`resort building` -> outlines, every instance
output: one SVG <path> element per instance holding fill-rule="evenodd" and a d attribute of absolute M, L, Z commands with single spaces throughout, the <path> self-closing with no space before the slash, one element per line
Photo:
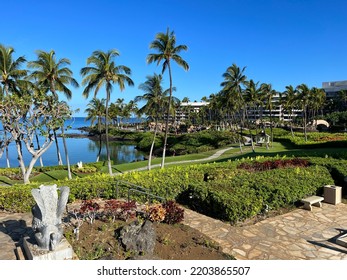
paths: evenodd
<path fill-rule="evenodd" d="M 177 123 L 183 122 L 188 119 L 188 115 L 194 113 L 199 113 L 202 107 L 209 105 L 209 102 L 206 102 L 202 101 L 200 102 L 182 102 L 180 103 L 180 107 L 176 109 L 175 115 L 175 119 Z"/>
<path fill-rule="evenodd" d="M 341 90 L 347 90 L 347 80 L 345 80 L 343 81 L 324 82 L 323 81 L 322 86 L 323 90 L 327 93 L 326 94 L 327 99 L 335 98 Z"/>

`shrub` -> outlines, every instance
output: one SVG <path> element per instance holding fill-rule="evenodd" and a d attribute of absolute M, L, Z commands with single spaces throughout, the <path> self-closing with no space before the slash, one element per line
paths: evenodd
<path fill-rule="evenodd" d="M 184 209 L 180 207 L 179 207 L 177 203 L 173 201 L 168 201 L 162 204 L 166 212 L 164 220 L 165 223 L 170 224 L 175 224 L 180 222 L 183 221 L 184 217 Z"/>
<path fill-rule="evenodd" d="M 163 222 L 166 217 L 166 210 L 163 206 L 162 204 L 154 204 L 150 206 L 149 207 L 147 211 L 148 215 L 148 219 L 153 222 Z"/>

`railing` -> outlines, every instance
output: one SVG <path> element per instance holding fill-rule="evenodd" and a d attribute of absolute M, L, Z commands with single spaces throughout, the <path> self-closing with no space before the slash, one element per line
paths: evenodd
<path fill-rule="evenodd" d="M 122 187 L 126 187 L 127 189 L 127 198 L 128 202 L 130 201 L 130 197 L 132 193 L 136 193 L 141 194 L 145 196 L 147 201 L 150 202 L 152 202 L 154 198 L 155 199 L 163 202 L 166 201 L 166 198 L 153 194 L 150 190 L 141 186 L 139 186 L 129 182 L 120 180 L 116 180 L 116 198 L 119 198 L 120 194 L 120 188 Z"/>

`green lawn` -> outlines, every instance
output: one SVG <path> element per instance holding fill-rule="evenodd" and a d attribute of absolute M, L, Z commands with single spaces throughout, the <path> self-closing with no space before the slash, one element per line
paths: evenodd
<path fill-rule="evenodd" d="M 347 148 L 331 148 L 309 149 L 299 149 L 287 144 L 285 145 L 278 142 L 274 142 L 272 147 L 268 149 L 264 146 L 255 148 L 255 153 L 253 153 L 251 147 L 247 146 L 242 148 L 243 152 L 241 153 L 240 149 L 236 144 L 232 149 L 225 152 L 218 158 L 210 160 L 206 159 L 215 153 L 219 150 L 213 150 L 197 154 L 192 154 L 177 156 L 166 157 L 166 162 L 167 166 L 173 166 L 168 163 L 178 162 L 174 165 L 190 165 L 186 161 L 199 159 L 203 160 L 193 164 L 213 162 L 220 162 L 248 157 L 265 156 L 293 156 L 302 157 L 313 156 L 324 157 L 326 156 L 339 157 L 339 155 L 347 155 Z M 31 182 L 53 182 L 59 180 L 67 179 L 67 170 L 54 170 L 41 173 L 38 175 L 31 178 Z M 114 165 L 113 170 L 114 173 L 122 173 L 144 167 L 147 167 L 148 160 L 136 162 Z M 20 182 L 11 180 L 5 176 L 0 176 L 0 184 L 10 185 Z M 156 158 L 152 160 L 152 165 L 159 164 L 161 163 L 161 158 Z M 73 173 L 73 178 L 88 176 L 88 174 L 80 174 Z M 108 171 L 107 165 L 102 167 L 101 172 L 107 173 Z"/>

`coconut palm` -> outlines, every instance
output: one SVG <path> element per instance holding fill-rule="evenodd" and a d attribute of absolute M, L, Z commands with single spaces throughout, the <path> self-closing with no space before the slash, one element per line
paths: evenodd
<path fill-rule="evenodd" d="M 305 141 L 307 141 L 307 108 L 309 104 L 310 97 L 311 91 L 307 85 L 306 84 L 302 84 L 297 86 L 298 96 L 298 101 L 301 103 L 303 112 L 303 121 L 304 133 Z"/>
<path fill-rule="evenodd" d="M 98 50 L 93 52 L 91 56 L 87 60 L 87 66 L 81 69 L 80 73 L 83 77 L 82 83 L 85 87 L 83 93 L 84 97 L 88 98 L 90 92 L 94 90 L 94 98 L 98 94 L 99 90 L 104 86 L 106 90 L 106 121 L 105 125 L 106 133 L 106 147 L 109 173 L 112 175 L 112 168 L 109 148 L 108 125 L 108 111 L 109 103 L 114 84 L 118 85 L 121 92 L 125 89 L 125 85 L 133 86 L 134 84 L 129 76 L 131 73 L 131 69 L 123 65 L 116 65 L 115 58 L 119 56 L 119 51 L 113 49 L 106 52 Z"/>
<path fill-rule="evenodd" d="M 273 103 L 273 98 L 276 94 L 276 91 L 273 89 L 271 84 L 262 83 L 260 87 L 261 89 L 262 98 L 264 102 L 265 108 L 268 110 L 270 119 L 270 129 L 271 138 L 270 140 L 271 146 L 272 148 L 273 136 L 273 124 L 272 113 L 274 102 Z M 267 149 L 268 148 L 268 144 L 266 144 Z"/>
<path fill-rule="evenodd" d="M 105 118 L 105 105 L 106 99 L 102 98 L 103 99 L 94 98 L 87 104 L 87 108 L 85 111 L 87 114 L 86 120 L 89 121 L 90 119 L 91 123 L 91 126 L 93 126 L 95 121 L 96 123 L 97 121 L 97 125 L 99 137 L 99 150 L 97 155 L 96 162 L 98 162 L 99 161 L 102 148 L 102 133 L 101 131 L 102 119 Z"/>
<path fill-rule="evenodd" d="M 242 69 L 235 64 L 233 64 L 227 68 L 225 73 L 221 76 L 225 79 L 220 85 L 223 87 L 221 93 L 228 109 L 228 110 L 238 112 L 240 118 L 241 134 L 240 136 L 242 137 L 242 131 L 244 126 L 246 107 L 242 94 L 242 88 L 246 83 L 247 78 L 244 74 L 246 67 L 243 67 Z M 239 143 L 241 153 L 242 151 L 241 140 L 239 137 Z"/>
<path fill-rule="evenodd" d="M 169 98 L 167 110 L 165 132 L 164 140 L 163 153 L 162 159 L 161 168 L 164 168 L 165 160 L 166 149 L 167 143 L 169 116 L 171 108 L 171 103 L 173 87 L 172 76 L 171 61 L 175 62 L 185 70 L 189 70 L 189 64 L 178 54 L 182 51 L 185 51 L 189 48 L 185 45 L 176 45 L 176 37 L 173 31 L 170 32 L 168 28 L 166 33 L 157 33 L 154 41 L 152 41 L 150 45 L 150 49 L 157 51 L 157 53 L 152 53 L 147 56 L 147 63 L 151 63 L 156 62 L 158 66 L 162 61 L 162 75 L 168 68 L 170 84 L 169 93 Z"/>
<path fill-rule="evenodd" d="M 258 115 L 258 110 L 260 103 L 260 98 L 261 90 L 259 86 L 258 87 L 259 82 L 255 83 L 252 79 L 246 82 L 246 88 L 244 92 L 245 96 L 245 103 L 246 103 L 248 107 L 252 108 L 253 114 L 253 119 L 256 120 L 256 116 Z M 249 127 L 251 142 L 252 147 L 252 151 L 255 152 L 255 151 L 252 134 L 251 131 L 251 127 Z M 246 115 L 248 123 L 250 123 L 249 120 L 248 110 L 246 108 Z M 256 135 L 257 133 L 257 127 L 256 129 Z"/>
<path fill-rule="evenodd" d="M 143 83 L 138 87 L 145 93 L 141 96 L 135 96 L 135 102 L 139 102 L 143 101 L 146 102 L 144 106 L 139 109 L 140 114 L 145 114 L 155 121 L 155 125 L 153 138 L 150 150 L 148 164 L 148 170 L 152 169 L 151 168 L 151 163 L 153 151 L 157 134 L 158 128 L 158 123 L 159 119 L 163 117 L 164 113 L 164 103 L 167 98 L 169 94 L 169 89 L 164 91 L 161 84 L 163 80 L 162 75 L 155 74 L 152 76 L 146 76 L 147 81 Z"/>
<path fill-rule="evenodd" d="M 78 83 L 73 77 L 73 73 L 68 66 L 71 64 L 70 60 L 66 58 L 62 58 L 57 60 L 54 49 L 49 52 L 41 50 L 36 50 L 37 60 L 28 62 L 28 67 L 34 70 L 29 74 L 29 78 L 35 81 L 37 85 L 46 95 L 49 91 L 52 95 L 54 97 L 50 99 L 54 103 L 58 102 L 58 92 L 62 92 L 68 100 L 72 98 L 72 93 L 68 86 L 71 85 L 76 88 L 80 86 Z M 62 166 L 62 163 L 56 132 L 59 128 L 58 126 L 57 128 L 53 130 L 56 145 L 58 160 L 58 164 Z M 69 179 L 72 179 L 71 174 L 68 155 L 69 154 L 65 153 L 68 170 Z M 62 133 L 62 137 L 64 138 L 64 119 L 60 126 Z M 64 149 L 67 153 L 66 141 L 63 139 Z"/>
<path fill-rule="evenodd" d="M 282 104 L 284 108 L 284 110 L 288 112 L 289 114 L 290 124 L 290 128 L 292 137 L 294 137 L 293 126 L 293 111 L 296 107 L 298 102 L 297 101 L 297 90 L 291 85 L 284 87 L 287 89 L 284 91 L 284 95 Z"/>
<path fill-rule="evenodd" d="M 26 62 L 24 56 L 21 56 L 16 59 L 13 58 L 14 49 L 11 47 L 6 47 L 0 43 L 0 97 L 4 97 L 12 93 L 20 94 L 20 87 L 25 85 L 26 81 L 24 79 L 27 74 L 27 70 L 21 69 L 22 64 Z M 7 167 L 10 167 L 10 163 L 9 159 L 8 150 L 9 139 L 7 137 L 7 133 L 8 132 L 4 131 L 4 135 L 3 148 L 5 149 L 6 157 Z"/>

